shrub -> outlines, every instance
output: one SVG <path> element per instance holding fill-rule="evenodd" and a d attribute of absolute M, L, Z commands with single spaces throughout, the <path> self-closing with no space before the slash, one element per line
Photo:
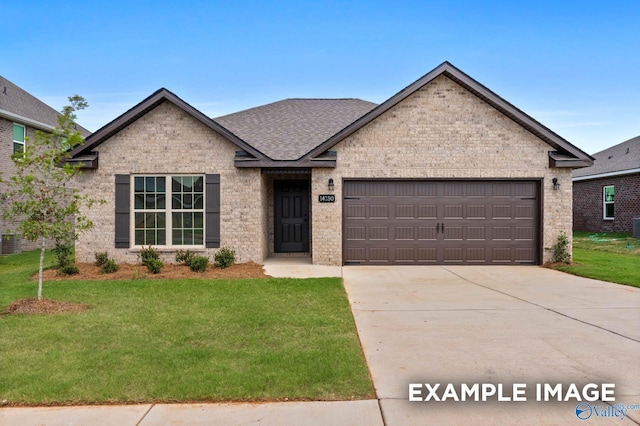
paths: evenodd
<path fill-rule="evenodd" d="M 67 243 L 56 241 L 53 251 L 56 257 L 57 261 L 57 267 L 61 268 L 70 264 L 71 262 L 71 258 L 73 250 L 73 246 Z"/>
<path fill-rule="evenodd" d="M 57 274 L 61 275 L 65 275 L 69 276 L 70 275 L 74 275 L 79 273 L 79 268 L 74 264 L 68 264 L 58 268 Z"/>
<path fill-rule="evenodd" d="M 149 266 L 149 262 L 153 260 L 157 261 L 161 260 L 159 258 L 159 253 L 156 249 L 151 246 L 148 246 L 148 248 L 144 248 L 144 245 L 138 255 L 138 257 L 141 259 L 141 263 L 146 266 Z"/>
<path fill-rule="evenodd" d="M 107 258 L 100 266 L 102 272 L 105 273 L 113 273 L 119 270 L 119 265 L 112 259 Z"/>
<path fill-rule="evenodd" d="M 159 259 L 153 258 L 151 258 L 146 261 L 146 265 L 149 272 L 156 274 L 160 273 L 163 267 L 164 267 L 164 263 Z"/>
<path fill-rule="evenodd" d="M 181 263 L 183 263 L 188 266 L 191 266 L 191 263 L 195 256 L 196 256 L 195 253 L 190 250 L 177 250 L 175 258 L 176 262 Z"/>
<path fill-rule="evenodd" d="M 214 255 L 215 265 L 216 267 L 225 268 L 235 263 L 235 251 L 228 247 L 223 247 Z"/>
<path fill-rule="evenodd" d="M 95 256 L 95 264 L 97 267 L 101 267 L 107 262 L 111 259 L 108 258 L 108 254 L 105 250 L 105 252 L 96 252 L 94 256 Z"/>
<path fill-rule="evenodd" d="M 193 255 L 191 259 L 189 264 L 188 264 L 191 270 L 195 272 L 204 272 L 206 269 L 209 263 L 209 258 L 204 256 L 197 255 Z"/>
<path fill-rule="evenodd" d="M 562 263 L 569 264 L 570 262 L 569 243 L 569 239 L 567 235 L 563 232 L 558 235 L 556 244 L 553 247 L 553 261 L 558 263 Z"/>

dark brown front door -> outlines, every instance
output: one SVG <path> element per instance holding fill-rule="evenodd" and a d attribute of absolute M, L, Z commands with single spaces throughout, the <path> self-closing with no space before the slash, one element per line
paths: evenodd
<path fill-rule="evenodd" d="M 274 214 L 275 218 L 274 235 L 274 248 L 275 252 L 309 252 L 309 182 L 306 180 L 283 180 L 281 181 L 274 181 Z"/>
<path fill-rule="evenodd" d="M 427 181 L 409 180 L 387 181 L 370 180 L 366 181 L 346 181 L 344 187 L 344 198 L 343 257 L 344 263 L 375 264 L 534 264 L 539 262 L 539 183 L 535 181 Z"/>

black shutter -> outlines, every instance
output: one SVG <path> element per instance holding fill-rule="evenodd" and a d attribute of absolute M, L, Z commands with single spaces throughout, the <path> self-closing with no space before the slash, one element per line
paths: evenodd
<path fill-rule="evenodd" d="M 115 175 L 115 248 L 130 248 L 130 175 Z"/>
<path fill-rule="evenodd" d="M 220 174 L 207 174 L 205 177 L 205 195 L 206 199 L 205 212 L 205 226 L 206 230 L 205 243 L 205 247 L 210 248 L 220 248 Z"/>

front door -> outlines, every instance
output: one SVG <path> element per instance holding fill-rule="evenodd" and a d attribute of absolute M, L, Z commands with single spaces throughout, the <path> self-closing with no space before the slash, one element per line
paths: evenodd
<path fill-rule="evenodd" d="M 274 182 L 274 193 L 275 197 L 274 204 L 275 225 L 274 230 L 274 252 L 309 252 L 309 182 L 306 180 L 278 180 Z"/>

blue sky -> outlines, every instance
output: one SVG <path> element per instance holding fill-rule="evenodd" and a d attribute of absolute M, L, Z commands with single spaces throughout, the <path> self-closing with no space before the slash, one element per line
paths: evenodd
<path fill-rule="evenodd" d="M 79 114 L 79 123 L 94 131 L 163 86 L 208 115 L 217 116 L 290 97 L 359 98 L 380 103 L 446 60 L 590 154 L 640 134 L 640 1 L 466 1 L 242 1 L 99 1 L 65 2 L 5 0 L 2 5 L 3 22 L 0 29 L 0 74 L 58 110 L 71 94 L 81 94 L 91 106 Z"/>

